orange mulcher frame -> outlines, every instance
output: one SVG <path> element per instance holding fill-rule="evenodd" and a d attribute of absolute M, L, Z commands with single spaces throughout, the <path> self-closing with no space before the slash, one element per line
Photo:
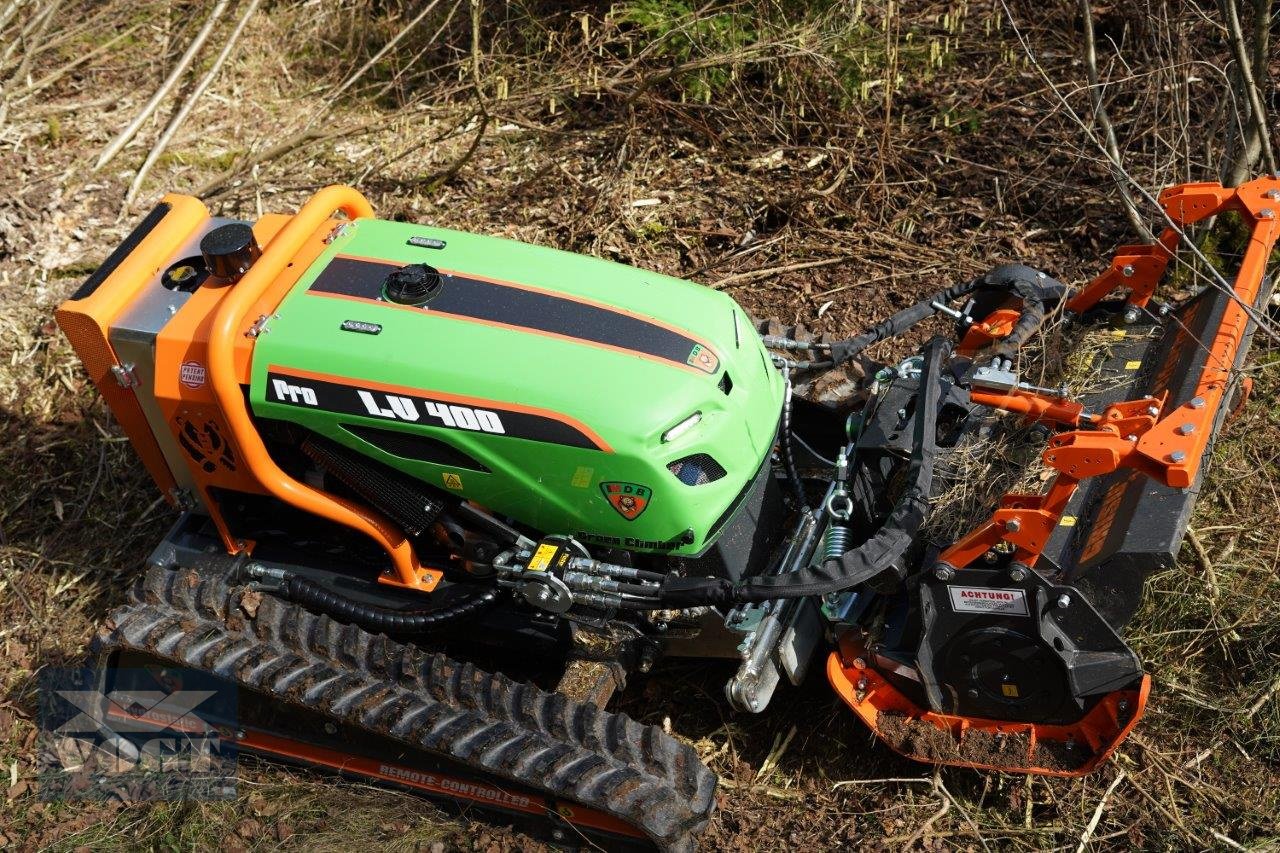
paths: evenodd
<path fill-rule="evenodd" d="M 1080 481 L 1128 467 L 1172 488 L 1187 488 L 1195 482 L 1247 332 L 1272 251 L 1279 237 L 1280 180 L 1268 177 L 1231 189 L 1212 182 L 1169 187 L 1158 201 L 1173 224 L 1151 245 L 1121 247 L 1108 270 L 1075 293 L 1066 303 L 1066 309 L 1080 315 L 1114 292 L 1128 288 L 1127 304 L 1144 309 L 1173 258 L 1184 227 L 1219 213 L 1238 212 L 1251 232 L 1232 291 L 1232 299 L 1208 347 L 1208 358 L 1190 400 L 1166 411 L 1166 398 L 1150 398 L 1114 403 L 1099 414 L 1086 414 L 1080 403 L 1017 389 L 1005 393 L 972 389 L 972 402 L 1024 415 L 1028 420 L 1072 428 L 1053 437 L 1041 458 L 1058 473 L 1043 494 L 1006 494 L 989 519 L 941 553 L 938 564 L 961 572 L 997 546 L 1011 550 L 1013 563 L 1034 567 Z M 1031 745 L 1023 771 L 1060 776 L 1084 776 L 1110 755 L 1142 715 L 1149 690 L 1149 676 L 1144 676 L 1137 689 L 1109 694 L 1080 721 L 1067 727 L 950 716 L 922 709 L 867 665 L 869 656 L 860 639 L 847 633 L 828 660 L 828 679 L 847 704 L 879 735 L 878 716 L 889 711 L 940 728 L 959 740 L 970 730 L 1028 736 Z M 1087 745 L 1093 756 L 1081 766 L 1067 770 L 1033 765 L 1037 740 L 1066 741 Z M 1017 313 L 1002 309 L 971 330 L 960 350 L 974 351 L 1009 332 Z M 995 766 L 903 752 L 913 759 L 991 768 Z"/>
<path fill-rule="evenodd" d="M 382 582 L 424 592 L 433 591 L 444 573 L 420 564 L 404 534 L 380 513 L 299 482 L 275 465 L 252 421 L 242 387 L 248 384 L 254 343 L 261 326 L 321 251 L 340 220 L 332 218 L 338 210 L 348 219 L 373 216 L 371 205 L 354 188 L 334 186 L 319 191 L 294 216 L 266 215 L 254 225 L 255 239 L 264 247 L 261 256 L 237 284 L 199 287 L 157 334 L 155 345 L 155 401 L 176 438 L 187 425 L 200 424 L 195 432 L 225 446 L 231 465 L 189 466 L 194 487 L 230 554 L 251 553 L 255 543 L 237 537 L 219 508 L 216 488 L 273 495 L 291 506 L 369 535 L 389 554 L 393 570 L 380 576 Z M 162 492 L 175 506 L 182 502 L 181 490 L 132 387 L 117 378 L 128 373 L 109 341 L 112 326 L 148 287 L 157 287 L 158 278 L 182 247 L 212 226 L 208 209 L 196 198 L 169 193 L 161 202 L 162 217 L 95 288 L 60 305 L 55 317 Z M 197 369 L 198 382 L 183 381 L 187 364 Z"/>

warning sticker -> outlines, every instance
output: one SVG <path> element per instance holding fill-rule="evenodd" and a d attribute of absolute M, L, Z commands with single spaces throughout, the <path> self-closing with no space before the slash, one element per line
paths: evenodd
<path fill-rule="evenodd" d="M 1029 615 L 1024 591 L 1020 589 L 986 588 L 952 586 L 948 588 L 953 611 L 960 612 L 983 613 L 1024 616 Z"/>
<path fill-rule="evenodd" d="M 542 543 L 537 548 L 527 567 L 528 571 L 535 572 L 542 572 L 546 571 L 552 559 L 555 555 L 558 549 L 555 545 L 547 543 Z"/>

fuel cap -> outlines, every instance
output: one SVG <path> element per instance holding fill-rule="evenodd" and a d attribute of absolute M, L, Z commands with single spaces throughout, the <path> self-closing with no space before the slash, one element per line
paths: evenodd
<path fill-rule="evenodd" d="M 262 253 L 251 228 L 247 223 L 230 223 L 218 227 L 207 233 L 201 240 L 200 249 L 212 277 L 226 283 L 238 282 Z"/>
<path fill-rule="evenodd" d="M 383 282 L 382 295 L 386 300 L 399 304 L 421 306 L 437 295 L 443 286 L 443 277 L 437 269 L 427 264 L 411 264 L 391 272 Z"/>

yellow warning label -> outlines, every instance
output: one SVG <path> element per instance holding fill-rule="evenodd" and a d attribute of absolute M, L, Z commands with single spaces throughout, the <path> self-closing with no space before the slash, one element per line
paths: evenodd
<path fill-rule="evenodd" d="M 578 488 L 586 488 L 590 486 L 591 481 L 594 470 L 593 468 L 584 466 L 579 466 L 574 473 L 571 482 L 571 486 Z"/>
<path fill-rule="evenodd" d="M 1125 366 L 1125 370 L 1130 370 L 1130 371 L 1139 369 L 1141 366 L 1141 360 L 1132 360 L 1126 362 Z"/>
<path fill-rule="evenodd" d="M 442 474 L 445 487 L 454 490 L 460 490 L 464 489 L 460 474 L 452 472 L 446 472 Z"/>
<path fill-rule="evenodd" d="M 1003 684 L 1001 688 L 1002 692 L 1005 697 L 1015 698 L 1019 698 L 1019 692 L 1017 686 L 1014 684 Z"/>
<path fill-rule="evenodd" d="M 1060 526 L 1069 527 L 1075 526 L 1077 519 L 1075 516 L 1068 515 L 1064 515 L 1059 522 Z"/>
<path fill-rule="evenodd" d="M 527 567 L 527 571 L 544 572 L 547 568 L 558 549 L 556 545 L 545 543 L 539 545 L 529 563 Z"/>

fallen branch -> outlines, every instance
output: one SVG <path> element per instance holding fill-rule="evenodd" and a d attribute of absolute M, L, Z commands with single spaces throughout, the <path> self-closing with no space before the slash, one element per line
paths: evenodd
<path fill-rule="evenodd" d="M 847 257 L 839 257 L 753 270 L 728 276 L 708 285 L 711 289 L 720 289 L 730 284 L 743 282 L 771 276 L 775 274 L 829 266 L 848 261 Z"/>
<path fill-rule="evenodd" d="M 130 205 L 140 189 L 145 178 L 172 139 L 178 129 L 185 121 L 198 101 L 214 80 L 233 51 L 245 27 L 258 8 L 261 0 L 250 0 L 244 12 L 227 38 L 223 48 L 212 65 L 179 110 L 171 119 L 135 176 L 125 196 L 125 206 Z"/>
<path fill-rule="evenodd" d="M 440 0 L 432 0 L 422 11 L 381 48 L 367 61 L 331 93 L 325 97 L 327 102 L 333 103 L 338 97 L 355 83 L 402 39 L 418 25 L 438 4 Z"/>
<path fill-rule="evenodd" d="M 130 36 L 144 25 L 139 23 L 119 33 L 103 44 L 44 76 L 18 92 L 16 98 L 24 99 L 43 90 L 85 63 L 89 62 L 114 47 L 117 43 Z"/>
<path fill-rule="evenodd" d="M 93 170 L 98 171 L 110 161 L 134 136 L 142 125 L 146 121 L 175 86 L 192 62 L 212 32 L 218 20 L 228 6 L 229 0 L 218 0 L 209 17 L 165 80 L 136 117 L 106 148 L 95 163 Z"/>
<path fill-rule="evenodd" d="M 331 138 L 342 135 L 347 131 L 339 129 L 320 130 L 314 127 L 307 127 L 287 139 L 268 149 L 245 159 L 242 163 L 237 164 L 212 178 L 194 191 L 194 195 L 204 199 L 220 191 L 246 170 L 284 155 L 312 141 Z"/>
<path fill-rule="evenodd" d="M 1086 828 L 1080 837 L 1080 843 L 1075 853 L 1083 853 L 1090 842 L 1104 812 L 1107 800 L 1122 781 L 1126 778 L 1127 774 L 1126 770 L 1121 770 L 1102 795 Z"/>

